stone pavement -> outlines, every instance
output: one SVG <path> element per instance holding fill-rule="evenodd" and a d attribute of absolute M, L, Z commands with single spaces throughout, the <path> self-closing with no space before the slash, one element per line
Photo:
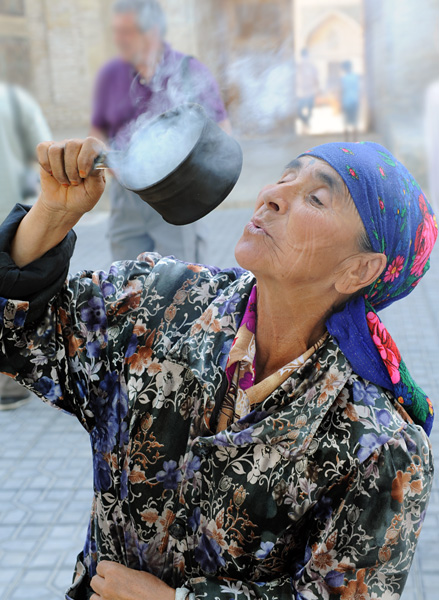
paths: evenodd
<path fill-rule="evenodd" d="M 0 600 L 59 600 L 70 581 L 76 555 L 81 549 L 85 536 L 92 495 L 91 458 L 88 437 L 74 418 L 50 408 L 34 397 L 29 404 L 16 411 L 0 414 Z M 439 305 L 439 248 L 434 252 L 432 268 L 425 281 L 408 298 L 383 312 L 383 318 L 398 344 L 413 375 L 439 407 L 439 384 L 436 379 L 439 350 L 439 319 L 435 310 Z M 243 227 L 248 220 L 257 191 L 261 185 L 274 180 L 287 162 L 308 146 L 309 142 L 298 139 L 293 143 L 265 142 L 261 145 L 252 141 L 244 143 L 245 163 L 241 181 L 230 199 L 208 217 L 211 235 L 211 247 L 205 262 L 225 266 L 234 265 L 233 249 Z M 439 600 L 439 483 L 437 475 L 431 501 L 408 583 L 402 600 Z M 84 268 L 108 268 L 110 261 L 106 232 L 108 212 L 96 210 L 85 217 L 77 227 L 78 240 L 71 266 L 72 273 Z M 431 435 L 433 447 L 439 456 L 439 424 Z M 312 144 L 322 141 L 313 139 Z"/>

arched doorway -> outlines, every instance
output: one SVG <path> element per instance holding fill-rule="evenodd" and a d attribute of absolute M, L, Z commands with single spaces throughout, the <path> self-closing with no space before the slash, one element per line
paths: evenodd
<path fill-rule="evenodd" d="M 313 19 L 305 20 L 297 19 L 301 26 L 300 36 L 296 48 L 296 60 L 300 61 L 300 53 L 303 48 L 307 48 L 311 60 L 318 71 L 320 91 L 316 99 L 316 104 L 310 124 L 309 132 L 314 134 L 329 133 L 341 133 L 344 129 L 344 123 L 340 103 L 340 82 L 343 71 L 342 66 L 345 61 L 349 60 L 352 65 L 353 72 L 359 74 L 362 100 L 359 127 L 360 132 L 366 128 L 366 113 L 364 84 L 365 62 L 364 30 L 361 21 L 339 10 L 324 11 L 318 16 Z M 298 127 L 300 134 L 300 123 Z"/>

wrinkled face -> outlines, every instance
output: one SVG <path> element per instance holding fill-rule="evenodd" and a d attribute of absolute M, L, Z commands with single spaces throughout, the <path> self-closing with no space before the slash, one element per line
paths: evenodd
<path fill-rule="evenodd" d="M 360 254 L 359 240 L 364 228 L 356 208 L 342 179 L 326 162 L 309 155 L 295 160 L 286 169 L 281 179 L 275 184 L 264 187 L 259 195 L 253 217 L 236 246 L 235 254 L 238 264 L 254 273 L 258 279 L 273 280 L 296 285 L 320 284 L 322 288 L 330 288 L 351 257 Z"/>
<path fill-rule="evenodd" d="M 160 36 L 156 28 L 146 32 L 141 31 L 137 24 L 135 13 L 117 13 L 113 15 L 113 21 L 112 25 L 114 42 L 122 59 L 136 66 L 143 63 L 148 63 L 150 55 L 155 55 L 161 43 Z"/>

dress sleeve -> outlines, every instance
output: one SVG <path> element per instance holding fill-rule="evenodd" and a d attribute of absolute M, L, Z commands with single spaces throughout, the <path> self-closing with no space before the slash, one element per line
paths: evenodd
<path fill-rule="evenodd" d="M 347 600 L 382 598 L 397 600 L 401 596 L 411 565 L 424 518 L 433 480 L 433 467 L 431 450 L 425 433 L 416 426 L 410 425 L 400 439 L 390 441 L 355 470 L 339 487 L 338 492 L 325 494 L 314 508 L 315 525 L 310 527 L 304 555 L 291 564 L 289 573 L 267 582 L 236 581 L 207 577 L 186 581 L 185 586 L 193 591 L 197 600 L 206 597 L 221 600 L 238 597 L 250 599 L 279 600 Z"/>
<path fill-rule="evenodd" d="M 74 250 L 76 240 L 76 236 L 72 230 L 62 242 L 39 259 L 22 268 L 18 268 L 10 256 L 10 246 L 21 221 L 31 207 L 17 204 L 0 227 L 0 308 L 4 309 L 6 305 L 6 300 L 20 300 L 26 304 L 26 319 L 28 323 L 41 317 L 50 301 L 62 287 L 68 274 L 69 262 Z"/>
<path fill-rule="evenodd" d="M 148 278 L 156 262 L 160 259 L 159 255 L 150 255 L 146 261 L 129 261 L 114 264 L 108 272 L 82 272 L 66 281 L 56 295 L 46 303 L 44 311 L 37 319 L 29 319 L 30 303 L 22 300 L 0 299 L 0 371 L 10 375 L 49 404 L 76 416 L 89 433 L 96 425 L 105 423 L 105 413 L 112 407 L 122 412 L 128 410 L 128 393 L 125 375 L 126 357 L 133 343 L 134 314 L 136 310 L 144 310 L 146 324 L 157 309 L 150 306 L 149 283 Z M 42 282 L 42 297 L 48 298 Z M 149 337 L 145 326 L 145 337 Z"/>

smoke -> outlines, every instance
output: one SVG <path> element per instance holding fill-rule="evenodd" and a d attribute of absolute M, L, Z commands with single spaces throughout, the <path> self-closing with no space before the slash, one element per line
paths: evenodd
<path fill-rule="evenodd" d="M 118 179 L 126 187 L 133 190 L 141 190 L 154 184 L 161 180 L 177 168 L 190 153 L 200 136 L 204 121 L 198 110 L 188 106 L 182 106 L 152 120 L 142 116 L 134 124 L 129 142 L 122 152 L 109 152 L 108 157 L 108 166 L 114 170 Z"/>
<path fill-rule="evenodd" d="M 240 134 L 254 130 L 260 133 L 272 132 L 280 122 L 293 118 L 295 111 L 294 87 L 295 69 L 293 57 L 283 58 L 285 54 L 282 49 L 278 51 L 266 52 L 254 55 L 241 57 L 237 59 L 228 67 L 226 75 L 230 88 L 234 90 L 237 97 L 232 106 L 235 130 Z"/>
<path fill-rule="evenodd" d="M 149 87 L 158 86 L 148 102 L 146 111 L 118 136 L 114 147 L 123 152 L 108 153 L 108 163 L 124 186 L 134 190 L 141 190 L 161 180 L 174 170 L 189 154 L 201 133 L 202 122 L 198 110 L 187 109 L 187 103 L 194 102 L 203 106 L 208 117 L 215 121 L 219 120 L 216 112 L 218 103 L 216 91 L 212 89 L 212 77 L 203 65 L 191 66 L 187 63 L 181 66 L 179 75 L 175 77 L 175 65 L 162 65 L 159 81 L 153 78 Z M 294 111 L 294 66 L 292 58 L 288 60 L 282 59 L 285 54 L 283 50 L 266 50 L 260 54 L 238 58 L 228 66 L 224 79 L 229 87 L 237 90 L 237 102 L 231 106 L 234 134 L 239 135 L 255 129 L 259 132 L 271 132 L 277 123 L 291 117 Z M 135 98 L 137 87 L 133 85 L 131 92 L 133 104 L 145 103 L 143 95 Z M 159 87 L 166 80 L 166 93 Z"/>

